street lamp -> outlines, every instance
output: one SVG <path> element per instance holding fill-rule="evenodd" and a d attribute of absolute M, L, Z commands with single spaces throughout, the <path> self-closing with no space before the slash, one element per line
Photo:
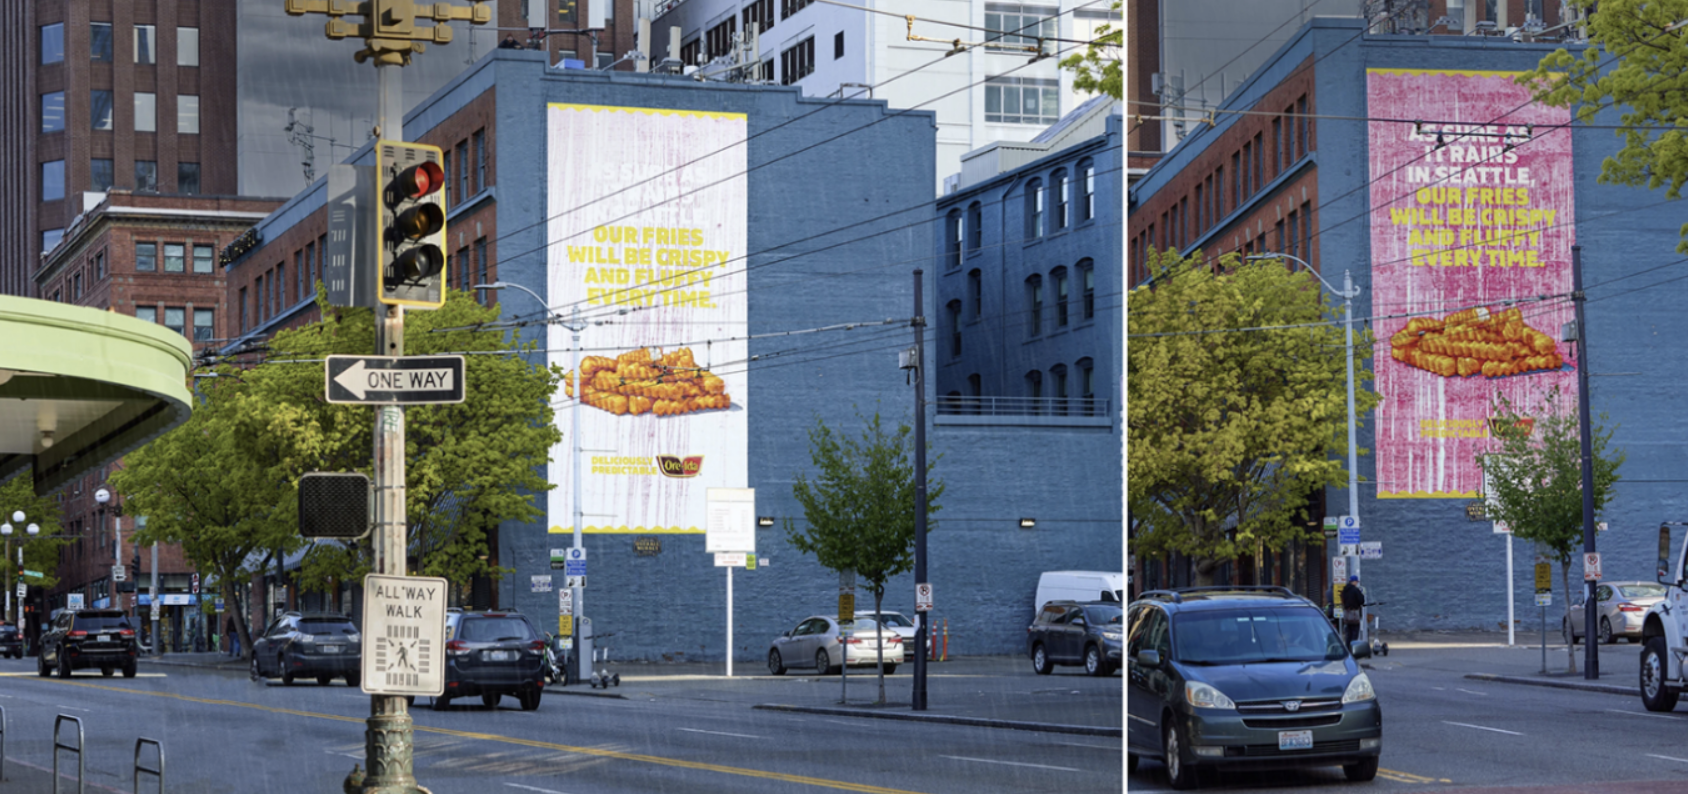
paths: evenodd
<path fill-rule="evenodd" d="M 14 595 L 14 583 L 21 583 L 24 549 L 20 544 L 16 560 L 16 574 L 12 575 L 9 568 L 6 586 L 6 616 L 13 624 L 21 627 L 22 597 Z M 16 529 L 13 523 L 21 525 L 26 521 L 27 517 L 24 511 L 18 510 L 12 514 L 12 522 L 0 524 L 0 536 L 4 537 L 6 559 L 11 560 L 12 536 Z M 39 535 L 40 527 L 35 523 L 28 523 L 24 531 L 31 537 Z"/>
<path fill-rule="evenodd" d="M 573 530 L 573 549 L 583 549 L 582 529 L 583 525 L 582 447 L 580 441 L 580 417 L 579 409 L 584 393 L 584 385 L 579 366 L 581 344 L 580 333 L 584 326 L 580 321 L 578 305 L 574 307 L 572 322 L 563 322 L 556 312 L 549 307 L 544 299 L 532 290 L 519 284 L 499 281 L 474 285 L 470 289 L 491 289 L 514 288 L 526 293 L 539 302 L 543 310 L 556 322 L 572 332 L 571 365 L 574 381 L 574 400 L 570 408 L 571 420 Z M 580 642 L 581 627 L 579 621 L 570 621 L 574 623 L 575 645 L 574 652 L 570 657 L 577 680 L 591 668 L 580 668 L 581 655 L 584 650 Z M 583 587 L 572 587 L 571 592 L 574 615 L 584 615 Z"/>
<path fill-rule="evenodd" d="M 1281 253 L 1267 253 L 1245 257 L 1249 261 L 1276 260 L 1286 260 L 1298 263 L 1315 276 L 1322 285 L 1332 293 L 1343 298 L 1343 308 L 1346 342 L 1346 374 L 1348 486 L 1349 515 L 1358 521 L 1357 457 L 1353 338 L 1351 300 L 1359 295 L 1359 289 L 1352 284 L 1350 271 L 1344 270 L 1344 289 L 1339 291 L 1321 276 L 1316 269 L 1304 260 L 1292 255 Z"/>

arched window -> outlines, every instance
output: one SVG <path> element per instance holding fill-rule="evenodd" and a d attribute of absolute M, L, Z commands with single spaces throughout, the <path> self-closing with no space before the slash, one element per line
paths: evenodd
<path fill-rule="evenodd" d="M 1027 318 L 1028 336 L 1035 337 L 1041 333 L 1041 325 L 1043 302 L 1043 289 L 1042 278 L 1039 274 L 1026 278 Z"/>
<path fill-rule="evenodd" d="M 1078 371 L 1078 393 L 1080 400 L 1078 407 L 1078 412 L 1084 415 L 1097 415 L 1094 393 L 1094 362 L 1090 357 L 1080 359 L 1075 363 Z"/>
<path fill-rule="evenodd" d="M 972 310 L 970 317 L 974 320 L 979 320 L 982 316 L 982 270 L 975 268 L 968 273 L 968 298 L 971 304 Z"/>
<path fill-rule="evenodd" d="M 1050 368 L 1051 389 L 1054 402 L 1053 408 L 1056 415 L 1067 415 L 1068 383 L 1068 368 L 1063 364 L 1057 364 Z"/>
<path fill-rule="evenodd" d="M 1024 376 L 1028 409 L 1027 414 L 1042 414 L 1043 386 L 1043 373 L 1037 370 L 1031 370 Z"/>
<path fill-rule="evenodd" d="M 946 221 L 945 248 L 945 269 L 959 268 L 961 260 L 961 247 L 963 243 L 964 230 L 962 213 L 960 209 L 953 209 L 947 214 Z"/>
<path fill-rule="evenodd" d="M 959 357 L 961 353 L 962 338 L 961 329 L 962 301 L 957 299 L 951 301 L 946 305 L 947 317 L 951 339 L 950 352 L 952 357 Z"/>
<path fill-rule="evenodd" d="M 1034 179 L 1028 182 L 1025 192 L 1026 211 L 1026 228 L 1025 235 L 1028 241 L 1043 237 L 1044 226 L 1045 204 L 1046 199 L 1042 180 Z"/>
<path fill-rule="evenodd" d="M 1055 314 L 1055 324 L 1057 328 L 1066 328 L 1069 324 L 1068 298 L 1069 294 L 1069 275 L 1066 267 L 1059 267 L 1051 272 L 1051 277 L 1054 287 L 1053 297 Z"/>
<path fill-rule="evenodd" d="M 1069 220 L 1068 179 L 1067 172 L 1062 169 L 1056 171 L 1051 179 L 1049 192 L 1052 194 L 1054 210 L 1052 218 L 1053 229 L 1059 230 L 1067 227 Z"/>
<path fill-rule="evenodd" d="M 978 251 L 982 246 L 982 203 L 975 201 L 969 206 L 966 221 L 966 230 L 969 242 L 968 251 Z"/>
<path fill-rule="evenodd" d="M 1077 170 L 1080 196 L 1078 203 L 1078 221 L 1092 220 L 1095 216 L 1095 165 L 1091 159 L 1081 160 Z"/>
<path fill-rule="evenodd" d="M 1080 259 L 1076 266 L 1080 283 L 1079 287 L 1081 292 L 1081 319 L 1086 321 L 1093 320 L 1095 316 L 1095 299 L 1094 266 L 1091 258 Z"/>
<path fill-rule="evenodd" d="M 982 395 L 982 385 L 981 376 L 977 373 L 972 373 L 967 378 L 970 394 L 970 401 L 971 413 L 976 415 L 981 413 Z"/>

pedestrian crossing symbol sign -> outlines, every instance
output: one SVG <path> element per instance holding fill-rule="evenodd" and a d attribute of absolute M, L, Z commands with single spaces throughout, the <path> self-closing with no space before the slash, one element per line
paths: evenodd
<path fill-rule="evenodd" d="M 440 696 L 444 691 L 443 654 L 445 630 L 447 581 L 443 578 L 372 575 L 365 577 L 364 588 L 365 593 L 361 689 L 371 695 Z"/>

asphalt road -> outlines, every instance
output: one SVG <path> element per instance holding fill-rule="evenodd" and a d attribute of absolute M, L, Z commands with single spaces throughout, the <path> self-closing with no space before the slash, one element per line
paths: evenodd
<path fill-rule="evenodd" d="M 1204 791 L 1327 792 L 1350 790 L 1497 792 L 1551 794 L 1646 794 L 1688 791 L 1688 699 L 1674 713 L 1646 712 L 1638 697 L 1467 679 L 1466 674 L 1484 672 L 1529 672 L 1539 671 L 1539 655 L 1531 648 L 1498 649 L 1481 652 L 1428 647 L 1420 649 L 1394 647 L 1390 656 L 1366 661 L 1384 712 L 1384 747 L 1377 780 L 1363 786 L 1347 783 L 1340 768 L 1264 773 L 1226 773 Z M 1640 646 L 1623 644 L 1601 648 L 1603 683 L 1633 685 Z M 1158 762 L 1144 761 L 1129 781 L 1131 792 L 1169 791 L 1164 769 Z M 1563 670 L 1567 659 L 1562 645 L 1549 650 L 1549 670 Z"/>
<path fill-rule="evenodd" d="M 417 780 L 436 794 L 666 792 L 779 792 L 814 790 L 873 792 L 1119 792 L 1124 788 L 1121 738 L 752 709 L 759 687 L 784 687 L 793 692 L 836 691 L 838 678 L 766 677 L 718 687 L 690 681 L 681 689 L 665 690 L 626 673 L 617 698 L 548 692 L 537 712 L 523 712 L 510 697 L 495 710 L 458 702 L 446 713 L 430 711 L 424 697 L 414 706 Z M 70 715 L 83 720 L 87 791 L 131 791 L 136 737 L 162 740 L 166 754 L 167 790 L 173 792 L 339 792 L 344 776 L 364 758 L 364 733 L 369 697 L 343 685 L 254 683 L 240 670 L 145 665 L 135 680 L 83 670 L 68 680 L 36 677 L 33 659 L 0 661 L 0 705 L 5 715 L 6 780 L 0 791 L 50 791 L 55 716 Z M 1034 677 L 1016 666 L 1012 674 L 976 677 L 968 686 L 1014 689 L 1052 686 L 1117 694 L 1121 678 Z M 60 770 L 74 769 L 74 754 L 61 752 Z M 65 724 L 65 740 L 74 745 L 74 726 Z M 851 686 L 851 701 L 868 693 Z M 962 686 L 967 677 L 934 686 Z M 145 776 L 140 790 L 156 790 Z"/>

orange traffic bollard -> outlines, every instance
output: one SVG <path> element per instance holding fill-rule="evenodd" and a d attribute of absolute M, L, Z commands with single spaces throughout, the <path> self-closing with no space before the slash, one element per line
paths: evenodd
<path fill-rule="evenodd" d="M 949 632 L 947 619 L 945 618 L 943 628 L 943 644 L 942 655 L 939 661 L 947 661 L 947 649 L 949 636 Z"/>

